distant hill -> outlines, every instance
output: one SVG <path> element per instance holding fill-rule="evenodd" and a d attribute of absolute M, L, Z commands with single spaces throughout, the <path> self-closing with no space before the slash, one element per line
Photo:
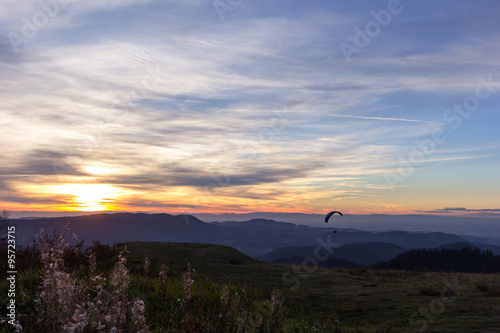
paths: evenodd
<path fill-rule="evenodd" d="M 51 231 L 55 228 L 61 231 L 66 223 L 71 222 L 71 232 L 77 234 L 80 240 L 85 240 L 89 246 L 94 240 L 98 240 L 102 243 L 110 243 L 135 241 L 170 242 L 185 242 L 219 244 L 234 247 L 245 253 L 254 255 L 260 253 L 265 253 L 279 247 L 294 245 L 311 245 L 315 243 L 315 239 L 330 231 L 322 228 L 317 229 L 293 224 L 260 219 L 239 223 L 206 223 L 190 215 L 150 214 L 138 213 L 116 213 L 112 214 L 96 214 L 84 216 L 48 218 L 24 220 L 10 220 L 10 223 L 15 225 L 18 239 L 26 238 L 31 239 L 42 226 L 47 231 Z"/>
<path fill-rule="evenodd" d="M 347 260 L 365 266 L 370 266 L 379 261 L 386 261 L 392 259 L 406 250 L 398 245 L 378 242 L 371 242 L 369 243 L 361 243 L 347 244 L 334 249 L 333 255 L 337 258 Z"/>
<path fill-rule="evenodd" d="M 367 243 L 357 243 L 342 245 L 332 249 L 327 253 L 324 248 L 319 252 L 319 256 L 329 254 L 329 256 L 339 260 L 343 260 L 361 266 L 370 266 L 375 263 L 381 261 L 386 261 L 392 259 L 405 251 L 405 249 L 397 245 L 387 243 L 373 242 Z M 287 247 L 274 250 L 262 256 L 258 256 L 259 259 L 272 262 L 283 262 L 284 259 L 295 257 L 314 257 L 315 255 L 316 247 L 308 246 L 303 247 Z"/>
<path fill-rule="evenodd" d="M 263 255 L 257 256 L 257 258 L 264 261 L 273 262 L 283 258 L 299 257 L 303 257 L 314 256 L 314 252 L 315 246 L 302 246 L 300 247 L 285 247 L 276 249 L 268 253 Z"/>
<path fill-rule="evenodd" d="M 16 226 L 16 236 L 20 246 L 24 237 L 31 239 L 41 226 L 51 232 L 55 226 L 61 231 L 67 222 L 71 222 L 71 232 L 77 234 L 80 240 L 84 240 L 88 246 L 95 240 L 109 244 L 134 241 L 165 242 L 182 242 L 226 245 L 237 249 L 248 255 L 259 256 L 282 247 L 317 247 L 318 245 L 337 248 L 336 258 L 368 265 L 376 259 L 389 260 L 390 256 L 398 254 L 399 248 L 432 248 L 446 244 L 465 242 L 460 236 L 440 232 L 428 233 L 418 233 L 399 231 L 376 232 L 322 227 L 318 228 L 266 219 L 252 219 L 248 221 L 238 222 L 231 221 L 225 222 L 207 223 L 191 215 L 149 214 L 139 213 L 109 213 L 83 216 L 48 218 L 24 220 L 12 220 L 8 222 Z M 299 252 L 285 256 L 288 257 L 310 255 Z M 340 246 L 354 244 L 371 244 L 344 248 Z"/>
<path fill-rule="evenodd" d="M 215 222 L 209 223 L 213 225 L 236 227 L 241 228 L 253 228 L 253 229 L 261 227 L 267 230 L 269 229 L 273 229 L 277 230 L 282 231 L 286 229 L 293 230 L 298 230 L 311 229 L 311 227 L 287 222 L 279 222 L 274 220 L 266 219 L 250 219 L 252 220 L 238 222 L 234 221 L 219 222 Z"/>
<path fill-rule="evenodd" d="M 151 259 L 152 269 L 159 270 L 160 263 L 165 264 L 169 269 L 177 271 L 184 271 L 188 262 L 198 273 L 226 279 L 237 278 L 241 278 L 240 270 L 251 271 L 258 271 L 262 269 L 266 270 L 270 265 L 254 259 L 233 248 L 221 245 L 189 243 L 136 242 L 129 242 L 127 245 L 128 254 L 127 255 L 129 265 L 133 272 L 141 272 L 144 265 L 144 258 L 148 255 Z M 111 258 L 115 259 L 116 255 Z"/>
<path fill-rule="evenodd" d="M 459 243 L 446 244 L 436 247 L 436 249 L 456 249 L 469 248 L 473 249 L 477 247 L 467 242 L 457 242 Z"/>
<path fill-rule="evenodd" d="M 498 226 L 500 222 L 500 216 L 494 217 L 462 216 L 419 214 L 403 215 L 390 215 L 382 214 L 360 215 L 352 214 L 343 210 L 344 216 L 338 218 L 333 222 L 336 227 L 341 228 L 353 228 L 361 230 L 377 231 L 380 230 L 402 230 L 410 232 L 416 232 L 420 231 L 435 232 L 443 231 L 454 234 L 461 235 L 472 235 L 476 237 L 486 238 L 494 240 L 494 244 L 500 245 L 500 234 L 498 231 Z M 245 221 L 257 218 L 271 219 L 277 221 L 285 221 L 314 227 L 318 226 L 331 227 L 323 222 L 324 214 L 280 213 L 258 212 L 253 213 L 239 214 L 207 214 L 201 213 L 195 215 L 200 219 L 207 222 L 218 221 Z"/>
<path fill-rule="evenodd" d="M 24 237 L 31 238 L 41 227 L 50 232 L 55 228 L 61 231 L 65 224 L 71 222 L 71 232 L 77 234 L 80 240 L 84 240 L 90 244 L 94 240 L 98 240 L 104 243 L 127 242 L 141 240 L 155 241 L 198 242 L 204 242 L 219 235 L 221 231 L 219 227 L 204 222 L 194 217 L 185 215 L 130 213 L 116 213 L 112 214 L 98 214 L 83 216 L 47 218 L 27 220 L 10 220 L 16 227 L 16 233 L 19 238 Z"/>
<path fill-rule="evenodd" d="M 497 255 L 500 255 L 500 246 L 496 245 L 480 243 L 475 243 L 477 247 L 478 247 L 483 250 L 488 250 L 492 252 Z"/>
<path fill-rule="evenodd" d="M 335 236 L 342 244 L 361 243 L 375 242 L 380 243 L 388 243 L 397 245 L 403 248 L 433 248 L 443 244 L 456 243 L 464 240 L 460 237 L 452 234 L 448 234 L 440 232 L 424 233 L 415 233 L 400 231 L 374 232 L 361 231 L 357 232 L 349 232 L 339 231 Z"/>

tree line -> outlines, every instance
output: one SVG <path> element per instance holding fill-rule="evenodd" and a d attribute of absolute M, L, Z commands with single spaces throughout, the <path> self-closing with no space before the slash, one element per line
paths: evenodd
<path fill-rule="evenodd" d="M 500 255 L 495 255 L 489 250 L 484 251 L 477 248 L 465 247 L 460 249 L 414 249 L 406 251 L 388 262 L 382 262 L 374 264 L 371 268 L 378 269 L 392 269 L 396 270 L 421 271 L 451 272 L 496 273 L 500 272 Z"/>

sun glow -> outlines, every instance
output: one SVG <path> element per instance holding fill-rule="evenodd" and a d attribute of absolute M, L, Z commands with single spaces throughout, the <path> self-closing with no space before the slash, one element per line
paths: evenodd
<path fill-rule="evenodd" d="M 61 195 L 69 195 L 73 198 L 68 204 L 66 208 L 67 210 L 88 211 L 97 211 L 112 210 L 116 208 L 116 201 L 126 193 L 122 190 L 107 184 L 64 184 L 66 185 L 55 186 L 51 188 L 51 192 L 55 192 Z"/>
<path fill-rule="evenodd" d="M 91 185 L 86 185 L 80 186 L 75 194 L 77 196 L 77 200 L 80 205 L 80 210 L 85 211 L 98 211 L 105 210 L 109 209 L 113 202 L 115 198 L 119 195 L 118 189 L 117 189 L 105 184 L 95 184 Z"/>

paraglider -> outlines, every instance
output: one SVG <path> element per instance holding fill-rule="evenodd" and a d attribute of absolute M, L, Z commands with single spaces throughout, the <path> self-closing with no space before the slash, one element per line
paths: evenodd
<path fill-rule="evenodd" d="M 342 216 L 344 215 L 341 212 L 337 211 L 332 211 L 330 212 L 327 214 L 326 213 L 325 219 L 325 223 L 329 223 L 328 222 L 331 216 L 335 214 L 336 213 L 337 213 Z"/>
<path fill-rule="evenodd" d="M 331 216 L 335 214 L 336 213 L 337 213 L 341 216 L 343 216 L 343 214 L 341 212 L 337 211 L 332 211 L 327 214 L 326 215 L 324 221 L 325 219 L 325 223 L 329 223 L 328 222 Z M 332 231 L 335 233 L 337 233 L 337 230 L 334 230 L 336 231 Z"/>

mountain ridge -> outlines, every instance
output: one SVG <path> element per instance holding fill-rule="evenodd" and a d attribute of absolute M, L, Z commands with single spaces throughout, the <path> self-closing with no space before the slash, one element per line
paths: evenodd
<path fill-rule="evenodd" d="M 21 220 L 8 220 L 17 226 L 17 235 L 20 240 L 26 237 L 30 239 L 37 231 L 40 226 L 50 232 L 56 226 L 60 231 L 67 222 L 71 222 L 71 232 L 77 234 L 80 240 L 85 240 L 88 245 L 94 240 L 98 240 L 102 243 L 112 243 L 134 241 L 184 242 L 227 245 L 233 247 L 249 255 L 256 256 L 261 255 L 282 247 L 292 246 L 317 246 L 322 243 L 330 247 L 336 247 L 347 244 L 376 242 L 393 244 L 405 248 L 433 248 L 440 245 L 466 241 L 457 235 L 438 232 L 424 233 L 420 232 L 394 231 L 376 232 L 350 229 L 314 227 L 266 219 L 254 219 L 242 222 L 231 221 L 210 223 L 205 222 L 191 215 L 184 215 L 133 213 L 104 213 L 69 217 L 51 217 L 39 219 Z"/>

